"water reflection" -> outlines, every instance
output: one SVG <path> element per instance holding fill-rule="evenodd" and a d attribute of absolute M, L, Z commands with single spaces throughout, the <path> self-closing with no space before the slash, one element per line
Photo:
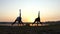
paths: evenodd
<path fill-rule="evenodd" d="M 25 24 L 14 24 L 13 26 L 29 26 L 27 25 L 32 26 L 48 26 L 50 24 L 27 24 L 29 25 Z M 0 26 L 12 26 L 11 24 L 0 24 Z"/>

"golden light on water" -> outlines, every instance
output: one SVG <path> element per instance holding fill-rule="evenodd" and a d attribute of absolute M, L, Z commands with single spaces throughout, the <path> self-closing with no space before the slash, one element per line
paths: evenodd
<path fill-rule="evenodd" d="M 27 24 L 29 25 L 25 24 L 14 24 L 13 26 L 45 26 L 49 26 L 49 24 Z M 11 24 L 0 24 L 2 26 L 12 26 Z"/>

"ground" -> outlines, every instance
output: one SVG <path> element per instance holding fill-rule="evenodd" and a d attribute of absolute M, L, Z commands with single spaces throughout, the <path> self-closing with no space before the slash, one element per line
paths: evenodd
<path fill-rule="evenodd" d="M 0 26 L 0 34 L 59 34 L 60 32 L 60 25 L 52 25 L 48 26 Z"/>

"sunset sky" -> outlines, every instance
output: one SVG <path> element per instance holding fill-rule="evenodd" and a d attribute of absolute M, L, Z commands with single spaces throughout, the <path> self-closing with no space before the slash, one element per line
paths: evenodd
<path fill-rule="evenodd" d="M 33 22 L 36 17 L 37 19 L 38 14 L 38 11 L 40 11 L 40 17 L 42 22 L 49 21 L 55 21 L 60 20 L 60 0 L 0 0 L 0 22 L 13 22 L 19 15 L 19 9 L 21 9 L 22 17 L 22 21 L 25 22 Z"/>

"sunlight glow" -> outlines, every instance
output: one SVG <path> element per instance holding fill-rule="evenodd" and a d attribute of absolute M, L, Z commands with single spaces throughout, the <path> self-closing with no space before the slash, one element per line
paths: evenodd
<path fill-rule="evenodd" d="M 60 0 L 54 0 L 56 1 L 52 0 L 0 0 L 0 23 L 1 21 L 3 22 L 7 21 L 5 22 L 14 22 L 14 21 L 19 15 L 19 9 L 21 9 L 22 13 L 21 11 L 22 16 L 20 17 L 22 17 L 22 21 L 25 22 L 34 22 L 35 18 L 39 17 L 38 16 L 38 11 L 40 11 L 40 14 L 41 22 L 50 21 L 60 20 Z"/>

